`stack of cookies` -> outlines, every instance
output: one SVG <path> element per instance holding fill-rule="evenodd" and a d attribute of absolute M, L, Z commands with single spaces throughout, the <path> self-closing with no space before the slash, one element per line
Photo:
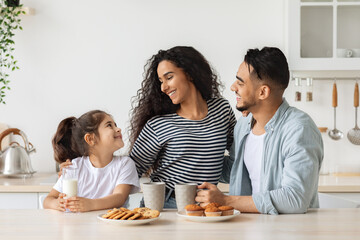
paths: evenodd
<path fill-rule="evenodd" d="M 102 218 L 117 220 L 140 220 L 159 217 L 160 213 L 158 210 L 153 210 L 149 208 L 144 207 L 142 208 L 135 208 L 134 210 L 130 210 L 125 208 L 118 208 L 120 209 L 115 208 L 111 210 L 109 210 L 106 214 L 102 215 Z"/>
<path fill-rule="evenodd" d="M 185 206 L 186 214 L 189 216 L 202 216 L 211 217 L 224 216 L 233 215 L 234 213 L 234 208 L 231 206 L 221 206 L 220 204 L 213 202 L 214 203 L 210 203 L 203 208 L 200 206 L 196 204 L 192 204 Z"/>

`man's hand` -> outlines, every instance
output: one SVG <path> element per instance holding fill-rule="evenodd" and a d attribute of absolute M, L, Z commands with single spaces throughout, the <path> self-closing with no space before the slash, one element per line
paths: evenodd
<path fill-rule="evenodd" d="M 85 212 L 93 210 L 92 201 L 92 199 L 85 198 L 79 197 L 71 197 L 67 199 L 65 199 L 65 207 L 71 211 L 72 212 Z"/>
<path fill-rule="evenodd" d="M 208 203 L 213 202 L 219 203 L 220 205 L 224 205 L 225 200 L 226 196 L 213 184 L 206 182 L 205 182 L 198 186 L 198 189 L 206 189 L 204 190 L 200 190 L 197 194 L 196 198 L 195 199 L 196 202 L 199 202 L 201 207 L 205 207 Z"/>

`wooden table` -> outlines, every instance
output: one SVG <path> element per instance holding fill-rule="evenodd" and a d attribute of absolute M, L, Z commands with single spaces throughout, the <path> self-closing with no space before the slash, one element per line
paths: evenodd
<path fill-rule="evenodd" d="M 165 209 L 160 219 L 149 224 L 137 226 L 115 226 L 101 221 L 95 216 L 106 211 L 82 213 L 64 213 L 52 210 L 0 210 L 0 239 L 25 239 L 29 240 L 56 239 L 98 239 L 102 240 L 125 239 L 144 239 L 148 240 L 175 239 L 195 240 L 227 239 L 249 239 L 253 240 L 258 239 L 324 239 L 328 240 L 333 239 L 350 240 L 360 239 L 360 209 L 314 209 L 305 214 L 283 215 L 276 216 L 256 214 L 242 214 L 228 221 L 213 223 L 196 223 L 185 220 L 177 216 L 175 211 Z"/>

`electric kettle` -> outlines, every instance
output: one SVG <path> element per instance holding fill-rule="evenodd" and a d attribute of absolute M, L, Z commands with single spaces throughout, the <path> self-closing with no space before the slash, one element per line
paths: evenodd
<path fill-rule="evenodd" d="M 11 177 L 25 177 L 32 176 L 33 173 L 35 173 L 31 165 L 31 160 L 29 154 L 36 150 L 33 146 L 28 140 L 24 132 L 16 128 L 10 128 L 0 133 L 0 175 Z M 2 149 L 1 143 L 3 138 L 12 133 L 21 136 L 25 143 L 25 147 L 20 146 L 20 144 L 16 142 L 11 142 L 9 146 L 5 149 Z"/>

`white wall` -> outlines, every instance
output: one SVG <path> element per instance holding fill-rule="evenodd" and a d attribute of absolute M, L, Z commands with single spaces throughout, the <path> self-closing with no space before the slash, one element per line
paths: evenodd
<path fill-rule="evenodd" d="M 247 49 L 266 45 L 277 46 L 285 51 L 285 0 L 270 1 L 266 0 L 229 0 L 225 1 L 209 0 L 135 0 L 108 0 L 104 1 L 84 0 L 71 1 L 23 0 L 23 4 L 35 9 L 35 15 L 22 17 L 23 31 L 17 33 L 15 54 L 19 61 L 20 70 L 11 74 L 11 91 L 7 92 L 6 100 L 7 104 L 0 106 L 0 121 L 23 130 L 38 151 L 32 155 L 34 169 L 40 172 L 55 171 L 55 164 L 52 155 L 51 139 L 59 122 L 64 118 L 73 115 L 78 116 L 91 109 L 102 109 L 112 114 L 120 127 L 124 130 L 129 120 L 130 100 L 141 85 L 144 63 L 160 49 L 166 49 L 178 45 L 191 45 L 203 53 L 216 69 L 225 85 L 224 95 L 235 105 L 235 99 L 229 88 Z M 312 115 L 319 125 L 331 127 L 331 109 L 328 98 L 332 95 L 327 84 L 323 96 L 315 89 L 313 104 L 298 105 Z M 355 159 L 359 152 L 359 147 L 351 146 L 344 140 L 336 145 L 340 149 L 344 149 L 346 160 Z M 340 124 L 346 122 L 347 129 L 353 127 L 352 110 L 348 116 L 339 119 L 339 128 L 346 130 Z M 342 93 L 352 92 L 347 85 Z M 286 92 L 287 96 L 293 98 L 293 92 Z M 345 109 L 339 108 L 339 114 Z M 320 111 L 320 116 L 313 116 Z"/>
<path fill-rule="evenodd" d="M 355 127 L 355 122 L 354 93 L 355 80 L 336 80 L 338 95 L 338 106 L 336 109 L 336 127 L 344 133 L 343 139 L 337 141 L 330 139 L 327 133 L 323 134 L 325 156 L 324 161 L 328 166 L 330 172 L 360 172 L 360 145 L 353 145 L 347 138 L 347 134 L 349 130 Z M 302 102 L 295 102 L 295 85 L 294 81 L 290 82 L 289 86 L 286 92 L 285 96 L 290 104 L 308 113 L 319 127 L 326 127 L 331 131 L 334 127 L 334 109 L 332 106 L 332 92 L 334 80 L 330 79 L 328 80 L 318 80 L 314 81 L 313 92 L 313 102 L 306 102 L 305 90 L 305 86 L 302 87 Z M 358 125 L 360 122 L 360 111 L 358 114 Z M 302 83 L 305 85 L 305 81 Z"/>

